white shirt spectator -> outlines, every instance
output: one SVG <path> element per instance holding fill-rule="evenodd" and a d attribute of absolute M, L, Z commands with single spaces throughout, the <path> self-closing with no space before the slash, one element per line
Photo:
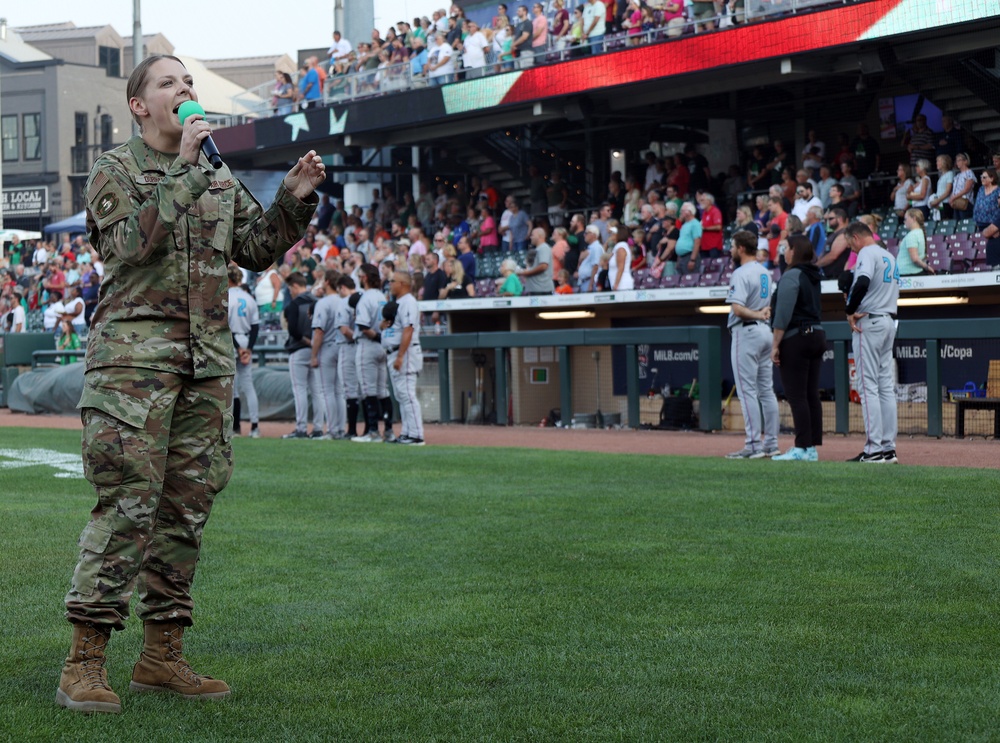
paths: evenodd
<path fill-rule="evenodd" d="M 485 65 L 485 55 L 484 51 L 488 43 L 485 37 L 478 29 L 474 34 L 469 35 L 465 40 L 464 45 L 464 51 L 462 57 L 464 68 L 478 68 Z"/>
<path fill-rule="evenodd" d="M 427 251 L 426 245 L 422 241 L 418 240 L 411 244 L 408 252 L 408 256 L 411 257 L 415 255 L 419 255 L 421 256 L 426 255 Z"/>
<path fill-rule="evenodd" d="M 85 327 L 85 305 L 84 300 L 80 297 L 76 297 L 64 303 L 64 314 L 71 316 L 71 322 L 79 334 L 81 328 Z"/>
<path fill-rule="evenodd" d="M 583 29 L 585 33 L 590 27 L 592 22 L 596 19 L 596 23 L 591 31 L 587 34 L 587 38 L 593 38 L 605 35 L 605 20 L 607 8 L 603 0 L 594 3 L 586 2 L 583 6 Z"/>
<path fill-rule="evenodd" d="M 452 48 L 446 43 L 437 46 L 429 53 L 429 61 L 439 65 L 428 73 L 428 78 L 433 78 L 452 74 L 455 72 L 454 59 L 452 52 Z"/>
<path fill-rule="evenodd" d="M 820 207 L 822 209 L 823 205 L 821 200 L 815 196 L 814 196 L 807 200 L 803 199 L 797 199 L 795 200 L 791 214 L 799 218 L 804 224 L 809 209 L 814 206 Z"/>
<path fill-rule="evenodd" d="M 10 313 L 11 323 L 9 332 L 26 332 L 26 315 L 24 309 L 20 303 L 16 303 Z M 6 317 L 4 319 L 6 322 Z"/>
<path fill-rule="evenodd" d="M 33 253 L 33 266 L 37 268 L 45 264 L 48 259 L 48 252 L 43 245 L 39 245 Z"/>
<path fill-rule="evenodd" d="M 328 49 L 328 56 L 332 62 L 337 62 L 346 59 L 353 50 L 351 43 L 347 39 L 342 37 L 339 41 L 334 41 Z"/>
<path fill-rule="evenodd" d="M 60 300 L 47 305 L 43 311 L 43 328 L 47 331 L 54 331 L 55 328 L 60 318 L 65 312 L 65 306 Z"/>

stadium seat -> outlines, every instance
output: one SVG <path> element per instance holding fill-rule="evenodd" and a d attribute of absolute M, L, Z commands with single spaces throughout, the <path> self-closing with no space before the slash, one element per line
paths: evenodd
<path fill-rule="evenodd" d="M 716 286 L 719 282 L 720 273 L 716 272 L 708 272 L 702 274 L 698 285 L 702 287 Z"/>
<path fill-rule="evenodd" d="M 690 288 L 698 286 L 701 278 L 701 275 L 697 273 L 683 275 L 680 280 L 679 287 L 684 288 Z"/>
<path fill-rule="evenodd" d="M 976 222 L 972 219 L 967 218 L 961 220 L 956 223 L 956 233 L 974 233 L 976 230 Z"/>
<path fill-rule="evenodd" d="M 680 278 L 676 273 L 672 275 L 663 275 L 660 280 L 659 285 L 660 288 L 674 288 L 679 286 Z"/>
<path fill-rule="evenodd" d="M 951 273 L 951 264 L 952 262 L 950 257 L 936 257 L 928 259 L 928 264 L 932 267 L 937 274 L 944 274 Z"/>
<path fill-rule="evenodd" d="M 643 283 L 649 274 L 649 269 L 642 268 L 635 271 L 633 275 L 634 280 L 636 287 Z"/>
<path fill-rule="evenodd" d="M 641 283 L 636 282 L 636 287 L 644 289 L 656 289 L 659 285 L 660 279 L 648 273 L 642 279 Z"/>
<path fill-rule="evenodd" d="M 956 231 L 956 222 L 953 220 L 943 220 L 938 224 L 936 234 L 949 236 L 950 235 L 954 235 Z"/>

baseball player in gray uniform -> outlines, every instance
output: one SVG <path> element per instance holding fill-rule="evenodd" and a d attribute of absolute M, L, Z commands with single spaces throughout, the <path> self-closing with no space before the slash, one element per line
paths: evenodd
<path fill-rule="evenodd" d="M 391 436 L 391 400 L 388 395 L 386 360 L 385 352 L 381 344 L 380 327 L 382 319 L 382 308 L 386 303 L 386 298 L 379 288 L 381 284 L 377 267 L 371 264 L 365 264 L 360 267 L 359 272 L 363 292 L 356 309 L 355 321 L 359 332 L 357 347 L 357 373 L 368 430 L 367 434 L 351 439 L 357 442 L 383 442 L 378 431 L 378 422 L 381 417 L 385 422 L 386 439 Z"/>
<path fill-rule="evenodd" d="M 341 276 L 339 272 L 329 269 L 324 275 L 325 295 L 314 305 L 311 365 L 319 377 L 320 399 L 315 403 L 325 406 L 327 431 L 324 438 L 341 439 L 345 437 L 346 407 L 338 370 L 339 353 L 343 343 L 343 336 L 337 323 L 338 312 L 341 304 L 345 302 L 336 291 L 337 283 Z"/>
<path fill-rule="evenodd" d="M 228 270 L 228 322 L 232 334 L 237 358 L 234 391 L 234 433 L 239 434 L 241 413 L 241 401 L 246 400 L 251 424 L 250 438 L 259 438 L 259 403 L 253 382 L 252 359 L 252 350 L 259 334 L 259 311 L 255 299 L 247 292 L 241 288 L 242 272 L 238 266 L 231 264 Z"/>
<path fill-rule="evenodd" d="M 745 443 L 742 450 L 725 455 L 730 459 L 756 459 L 772 456 L 779 452 L 777 440 L 779 421 L 778 405 L 773 386 L 773 364 L 771 360 L 772 332 L 768 322 L 771 315 L 770 302 L 772 291 L 771 276 L 765 267 L 756 260 L 757 237 L 748 231 L 737 231 L 731 239 L 731 254 L 739 267 L 732 273 L 726 302 L 731 306 L 727 325 L 732 338 L 731 349 L 731 361 L 745 426 Z"/>
<path fill-rule="evenodd" d="M 334 341 L 340 346 L 338 353 L 338 375 L 341 391 L 345 401 L 347 425 L 346 435 L 349 439 L 357 436 L 357 424 L 360 394 L 356 366 L 356 341 L 355 308 L 360 296 L 356 292 L 355 281 L 349 275 L 342 275 L 337 282 L 337 292 L 342 301 L 336 312 L 335 322 L 339 332 Z"/>
<path fill-rule="evenodd" d="M 899 273 L 895 257 L 876 243 L 869 228 L 863 223 L 852 223 L 845 229 L 844 236 L 851 250 L 858 253 L 852 283 L 847 298 L 846 314 L 853 333 L 852 344 L 866 434 L 865 450 L 849 461 L 881 463 L 896 463 L 897 409 L 893 364 L 893 351 L 896 332 L 896 316 L 899 293 Z"/>
<path fill-rule="evenodd" d="M 390 289 L 396 304 L 396 313 L 391 323 L 385 321 L 382 333 L 382 342 L 387 354 L 388 371 L 400 410 L 401 420 L 401 435 L 394 441 L 398 444 L 424 446 L 424 436 L 421 410 L 416 395 L 416 379 L 424 364 L 419 339 L 420 316 L 416 300 L 412 294 L 412 278 L 407 271 L 395 271 L 391 280 Z"/>

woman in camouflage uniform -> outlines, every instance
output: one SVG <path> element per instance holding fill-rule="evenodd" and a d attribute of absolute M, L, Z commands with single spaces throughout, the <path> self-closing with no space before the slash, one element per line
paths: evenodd
<path fill-rule="evenodd" d="M 142 134 L 98 158 L 85 188 L 90 240 L 107 267 L 88 341 L 85 384 L 81 401 L 84 471 L 99 497 L 80 539 L 81 553 L 65 603 L 74 638 L 56 693 L 58 705 L 80 711 L 120 712 L 120 700 L 107 683 L 103 654 L 112 629 L 123 629 L 133 590 L 138 587 L 137 613 L 144 622 L 144 648 L 132 675 L 132 690 L 167 690 L 193 697 L 218 698 L 230 694 L 225 682 L 195 673 L 182 656 L 182 633 L 192 622 L 191 589 L 204 526 L 216 494 L 224 488 L 232 472 L 232 427 L 233 347 L 227 321 L 227 265 L 231 260 L 250 270 L 263 271 L 301 237 L 318 201 L 312 191 L 326 176 L 317 153 L 309 152 L 287 173 L 271 207 L 265 211 L 224 165 L 214 171 L 199 149 L 211 129 L 200 115 L 189 116 L 182 126 L 176 112 L 182 102 L 197 99 L 190 74 L 176 57 L 154 56 L 140 62 L 129 78 L 126 95 Z"/>

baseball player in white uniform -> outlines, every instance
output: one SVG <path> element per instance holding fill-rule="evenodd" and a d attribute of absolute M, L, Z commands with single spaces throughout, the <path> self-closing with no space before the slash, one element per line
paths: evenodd
<path fill-rule="evenodd" d="M 852 344 L 866 434 L 865 450 L 849 461 L 880 463 L 896 463 L 897 409 L 893 362 L 893 351 L 896 332 L 896 316 L 899 293 L 899 273 L 895 257 L 876 243 L 869 228 L 861 223 L 851 223 L 843 232 L 848 245 L 857 255 L 852 284 L 847 297 L 846 315 L 853 332 Z"/>
<path fill-rule="evenodd" d="M 252 350 L 259 334 L 259 311 L 255 299 L 240 286 L 243 279 L 241 270 L 236 265 L 230 265 L 228 273 L 228 322 L 232 334 L 237 358 L 234 389 L 234 432 L 239 434 L 241 413 L 241 401 L 246 400 L 251 424 L 250 438 L 259 438 L 259 404 L 253 381 Z"/>
<path fill-rule="evenodd" d="M 345 402 L 347 425 L 346 435 L 349 439 L 357 436 L 357 424 L 360 394 L 356 366 L 356 343 L 355 308 L 360 295 L 356 293 L 355 281 L 349 275 L 342 275 L 337 283 L 337 291 L 342 300 L 336 314 L 335 321 L 339 333 L 335 340 L 341 347 L 338 352 L 338 375 L 341 389 Z"/>
<path fill-rule="evenodd" d="M 380 442 L 384 439 L 379 436 L 378 422 L 381 417 L 385 422 L 386 439 L 391 436 L 391 399 L 388 394 L 386 360 L 385 352 L 381 344 L 380 328 L 383 307 L 386 303 L 386 298 L 379 288 L 381 284 L 377 268 L 371 264 L 365 264 L 358 270 L 363 291 L 357 305 L 355 322 L 359 332 L 356 355 L 358 382 L 368 430 L 367 434 L 352 438 L 357 442 Z"/>
<path fill-rule="evenodd" d="M 779 423 L 778 405 L 773 386 L 773 364 L 771 358 L 773 335 L 768 322 L 771 315 L 770 303 L 772 292 L 771 276 L 765 267 L 756 260 L 757 237 L 748 231 L 737 231 L 731 239 L 731 253 L 738 267 L 731 275 L 727 300 L 730 310 L 727 326 L 731 335 L 731 361 L 745 426 L 745 443 L 742 450 L 725 455 L 730 459 L 756 459 L 772 456 L 779 452 L 777 438 Z"/>
<path fill-rule="evenodd" d="M 341 276 L 339 272 L 332 270 L 327 270 L 324 278 L 326 293 L 314 306 L 311 365 L 319 376 L 320 397 L 316 404 L 323 405 L 326 411 L 325 417 L 327 428 L 325 438 L 334 439 L 341 439 L 345 437 L 346 406 L 338 369 L 339 352 L 343 344 L 343 336 L 337 323 L 337 319 L 341 304 L 345 302 L 337 292 L 337 283 Z"/>
<path fill-rule="evenodd" d="M 420 316 L 416 300 L 411 293 L 413 279 L 407 271 L 395 271 L 391 280 L 390 290 L 396 302 L 396 313 L 391 323 L 385 322 L 382 332 L 382 342 L 387 354 L 388 371 L 400 410 L 401 422 L 401 434 L 394 443 L 419 446 L 425 445 L 421 410 L 416 395 L 416 379 L 423 366 L 423 361 L 419 338 Z"/>

